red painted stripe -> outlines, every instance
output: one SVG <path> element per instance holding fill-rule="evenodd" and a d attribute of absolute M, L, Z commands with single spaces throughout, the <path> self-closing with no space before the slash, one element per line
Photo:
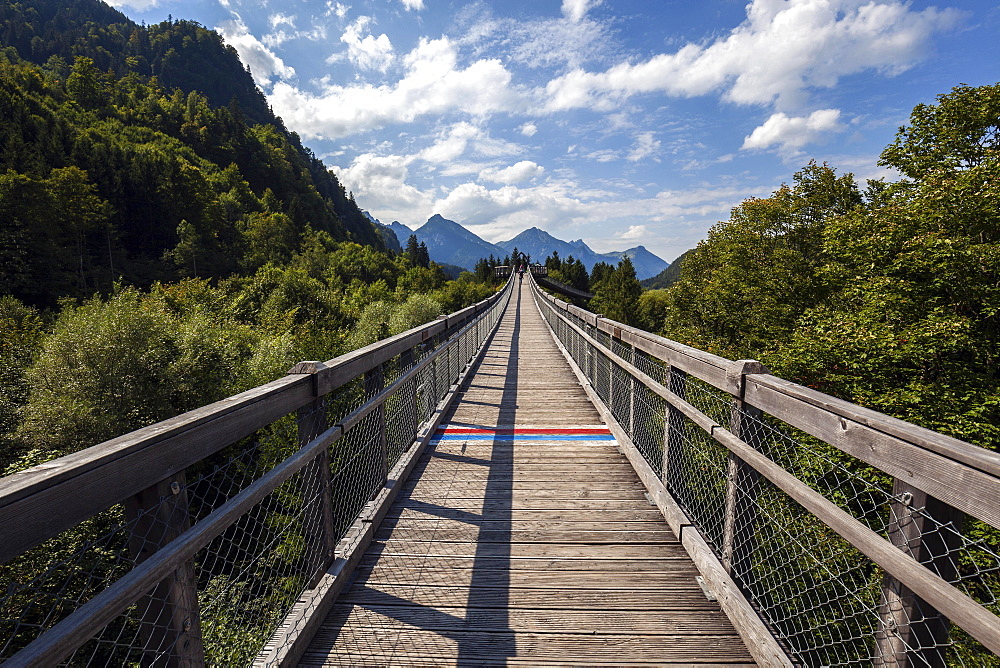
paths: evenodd
<path fill-rule="evenodd" d="M 436 430 L 436 434 L 487 434 L 510 435 L 524 434 L 545 435 L 604 434 L 610 434 L 610 430 L 606 429 L 580 428 L 575 429 L 571 428 L 563 429 L 529 428 L 507 429 L 498 429 L 494 430 L 484 429 L 462 428 L 445 428 Z"/>

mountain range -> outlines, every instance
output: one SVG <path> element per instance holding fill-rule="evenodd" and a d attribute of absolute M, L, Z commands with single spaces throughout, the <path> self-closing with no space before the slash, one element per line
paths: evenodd
<path fill-rule="evenodd" d="M 542 262 L 556 251 L 563 259 L 571 255 L 582 261 L 589 273 L 599 261 L 615 265 L 626 255 L 631 259 L 640 280 L 656 276 L 667 267 L 668 263 L 641 245 L 622 251 L 599 253 L 593 250 L 581 239 L 569 242 L 563 241 L 536 227 L 525 230 L 512 239 L 494 244 L 484 240 L 458 223 L 435 213 L 422 227 L 414 229 L 396 221 L 386 225 L 368 215 L 383 231 L 388 230 L 392 232 L 401 246 L 405 246 L 407 238 L 412 234 L 427 246 L 431 259 L 438 263 L 455 265 L 471 270 L 479 259 L 492 255 L 497 258 L 505 258 L 515 249 L 530 256 L 533 261 Z M 391 239 L 386 245 L 393 245 Z"/>

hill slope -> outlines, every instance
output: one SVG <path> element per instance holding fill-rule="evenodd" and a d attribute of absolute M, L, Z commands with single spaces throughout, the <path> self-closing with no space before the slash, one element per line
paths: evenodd
<path fill-rule="evenodd" d="M 191 22 L 166 22 L 152 27 L 138 26 L 97 0 L 0 2 L 5 50 L 0 59 L 0 205 L 10 213 L 0 236 L 0 285 L 32 303 L 51 304 L 56 296 L 84 296 L 109 289 L 119 277 L 138 285 L 190 275 L 221 277 L 287 258 L 317 232 L 382 248 L 381 237 L 332 173 L 273 115 L 234 51 L 217 34 Z"/>

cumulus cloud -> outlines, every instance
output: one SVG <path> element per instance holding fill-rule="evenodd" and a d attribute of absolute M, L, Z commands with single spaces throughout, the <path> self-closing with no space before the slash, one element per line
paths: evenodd
<path fill-rule="evenodd" d="M 226 42 L 237 50 L 241 60 L 248 66 L 256 82 L 262 86 L 269 86 L 273 79 L 286 80 L 295 77 L 295 70 L 287 65 L 266 45 L 250 32 L 247 26 L 237 14 L 233 19 L 224 22 L 216 28 Z"/>
<path fill-rule="evenodd" d="M 523 160 L 503 169 L 485 169 L 480 172 L 479 177 L 482 180 L 509 185 L 513 185 L 525 182 L 540 176 L 545 172 L 544 168 L 533 161 Z"/>
<path fill-rule="evenodd" d="M 842 131 L 844 127 L 839 121 L 841 112 L 836 109 L 824 109 L 815 111 L 808 116 L 792 117 L 780 112 L 774 114 L 762 125 L 756 128 L 745 140 L 741 148 L 745 150 L 766 149 L 776 145 L 780 153 L 791 156 L 804 146 L 819 141 L 825 133 Z"/>
<path fill-rule="evenodd" d="M 645 61 L 620 63 L 602 72 L 588 72 L 577 68 L 547 83 L 545 110 L 554 111 L 585 107 L 611 110 L 631 95 L 654 92 L 690 97 L 721 90 L 727 100 L 742 104 L 774 104 L 780 109 L 800 106 L 808 88 L 833 87 L 842 77 L 871 69 L 891 76 L 906 70 L 926 55 L 931 34 L 954 25 L 961 14 L 955 10 L 930 7 L 918 12 L 903 0 L 754 0 L 748 7 L 747 19 L 729 34 L 706 44 L 687 44 L 674 53 L 657 55 Z"/>
<path fill-rule="evenodd" d="M 383 33 L 377 38 L 370 34 L 362 35 L 372 22 L 371 17 L 361 16 L 347 27 L 340 40 L 348 46 L 347 59 L 359 69 L 386 72 L 395 59 L 394 49 L 387 35 Z"/>
<path fill-rule="evenodd" d="M 424 10 L 424 0 L 401 0 L 402 3 L 407 11 L 416 10 Z"/>
<path fill-rule="evenodd" d="M 529 122 L 522 125 L 519 129 L 522 135 L 528 137 L 532 137 L 538 132 L 538 128 L 536 124 Z"/>
<path fill-rule="evenodd" d="M 446 217 L 473 226 L 480 226 L 476 233 L 495 240 L 511 236 L 530 226 L 553 228 L 566 224 L 585 212 L 587 205 L 562 183 L 550 183 L 524 188 L 513 185 L 505 185 L 493 190 L 476 183 L 463 183 L 451 190 L 446 196 L 435 201 L 434 209 Z"/>
<path fill-rule="evenodd" d="M 275 85 L 269 99 L 276 112 L 291 126 L 308 138 L 334 138 L 383 127 L 393 123 L 408 123 L 425 116 L 456 112 L 477 116 L 525 108 L 527 104 L 524 94 L 513 86 L 511 74 L 498 59 L 480 59 L 463 68 L 458 65 L 457 45 L 447 37 L 431 40 L 421 38 L 419 45 L 403 57 L 404 76 L 396 83 L 377 86 L 362 84 L 344 86 L 327 82 L 321 93 L 313 94 L 281 81 Z"/>
<path fill-rule="evenodd" d="M 388 155 L 378 155 L 371 153 L 364 153 L 354 158 L 347 167 L 333 166 L 333 170 L 345 186 L 354 192 L 356 197 L 370 210 L 377 211 L 381 220 L 407 220 L 416 212 L 428 212 L 431 208 L 433 197 L 408 183 L 409 167 L 413 160 L 412 156 Z"/>

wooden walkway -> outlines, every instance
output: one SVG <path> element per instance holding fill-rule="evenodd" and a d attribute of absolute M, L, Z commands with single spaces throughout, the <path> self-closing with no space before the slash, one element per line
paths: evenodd
<path fill-rule="evenodd" d="M 299 665 L 626 665 L 630 664 L 754 666 L 742 641 L 716 603 L 709 602 L 696 582 L 697 571 L 656 509 L 647 503 L 640 481 L 615 444 L 550 335 L 525 286 L 514 296 L 491 344 L 444 423 L 439 438 L 429 446 L 360 565 L 354 584 L 342 595 Z"/>

